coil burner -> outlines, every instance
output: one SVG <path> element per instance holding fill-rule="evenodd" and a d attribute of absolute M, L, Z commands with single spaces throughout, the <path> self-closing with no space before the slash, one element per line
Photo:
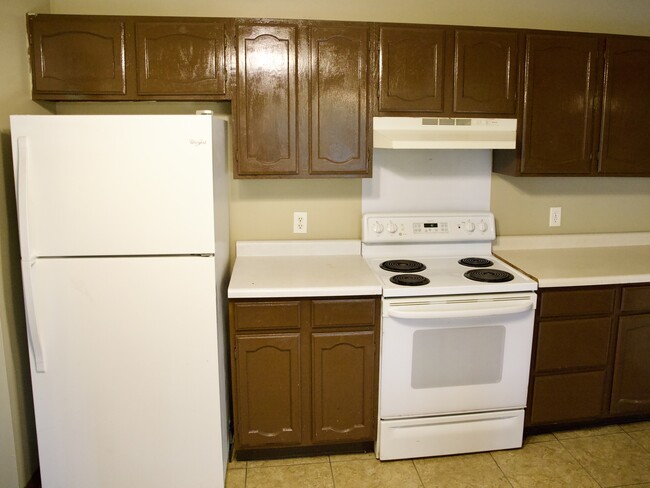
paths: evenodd
<path fill-rule="evenodd" d="M 475 269 L 467 271 L 463 275 L 468 279 L 480 282 L 487 282 L 494 283 L 507 282 L 513 280 L 514 276 L 508 272 L 496 269 Z"/>

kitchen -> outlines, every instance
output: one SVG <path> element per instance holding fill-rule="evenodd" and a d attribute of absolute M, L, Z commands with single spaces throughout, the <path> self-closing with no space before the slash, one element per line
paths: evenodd
<path fill-rule="evenodd" d="M 391 11 L 388 5 L 380 9 L 373 3 L 371 15 L 358 2 L 353 5 L 301 5 L 299 10 L 290 4 L 274 3 L 261 7 L 239 2 L 237 6 L 196 4 L 179 6 L 157 3 L 155 7 L 142 3 L 113 4 L 109 7 L 98 3 L 61 2 L 4 3 L 10 14 L 2 18 L 16 19 L 5 29 L 11 36 L 3 54 L 4 65 L 15 67 L 2 74 L 8 81 L 1 86 L 12 87 L 3 92 L 3 132 L 8 129 L 8 114 L 13 113 L 66 113 L 119 111 L 164 113 L 176 111 L 188 113 L 188 108 L 168 103 L 122 104 L 118 107 L 108 107 L 104 104 L 44 104 L 45 108 L 30 101 L 24 31 L 24 11 L 64 13 L 159 15 L 255 16 L 359 20 L 372 20 L 544 28 L 647 35 L 647 7 L 630 3 L 629 10 L 621 10 L 605 2 L 584 4 L 584 12 L 576 6 L 558 2 L 541 13 L 534 4 L 511 3 L 503 7 L 478 5 L 462 11 L 442 3 L 431 13 L 430 5 L 414 4 L 411 12 L 399 5 L 399 12 Z M 650 213 L 638 210 L 650 208 L 650 182 L 643 178 L 514 178 L 492 175 L 490 209 L 496 216 L 499 235 L 649 231 Z M 231 181 L 231 242 L 238 240 L 295 239 L 292 229 L 293 211 L 306 211 L 309 216 L 309 231 L 304 237 L 311 239 L 360 238 L 361 182 L 353 179 L 325 180 Z M 25 367 L 24 348 L 17 346 L 26 339 L 15 336 L 22 333 L 22 301 L 12 290 L 20 280 L 14 267 L 11 275 L 8 270 L 15 265 L 16 227 L 10 224 L 15 212 L 9 208 L 3 229 L 13 235 L 14 247 L 5 250 L 3 256 L 6 318 L 3 322 L 4 353 L 8 376 L 6 404 L 12 406 L 13 418 L 3 418 L 18 440 L 6 452 L 19 452 L 13 457 L 23 473 L 29 471 L 29 457 L 22 453 L 28 444 L 24 430 L 29 421 L 20 405 L 31 402 L 21 386 L 21 368 Z M 560 228 L 548 228 L 548 208 L 563 207 L 562 224 Z M 190 104 L 192 108 L 211 108 L 216 112 L 229 110 L 218 104 Z M 3 136 L 3 161 L 10 161 L 8 139 Z M 11 180 L 11 172 L 6 169 L 4 190 Z M 6 196 L 3 201 L 11 201 L 12 196 Z M 15 466 L 7 472 L 18 471 Z"/>

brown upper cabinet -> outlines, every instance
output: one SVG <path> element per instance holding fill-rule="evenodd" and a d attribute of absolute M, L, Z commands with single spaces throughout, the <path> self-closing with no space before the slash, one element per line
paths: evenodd
<path fill-rule="evenodd" d="M 609 36 L 606 40 L 602 121 L 600 143 L 600 155 L 598 165 L 598 173 L 605 175 L 650 175 L 650 140 L 648 136 L 650 125 L 650 39 L 629 39 Z"/>
<path fill-rule="evenodd" d="M 127 92 L 127 49 L 126 45 L 128 30 L 124 19 L 109 17 L 30 15 L 28 19 L 29 37 L 31 49 L 33 92 L 33 99 L 55 100 L 80 97 L 91 99 L 95 97 L 120 98 L 125 97 Z"/>
<path fill-rule="evenodd" d="M 216 100 L 228 98 L 228 70 L 231 52 L 232 21 L 221 19 L 199 19 L 58 15 L 28 15 L 28 25 L 32 58 L 33 100 Z"/>
<path fill-rule="evenodd" d="M 298 66 L 297 49 L 298 25 L 275 25 L 271 24 L 255 25 L 237 25 L 237 72 L 235 110 L 234 109 L 236 140 L 235 167 L 237 176 L 279 175 L 288 176 L 297 175 L 299 171 L 298 142 Z"/>
<path fill-rule="evenodd" d="M 234 116 L 236 136 L 235 177 L 369 176 L 371 155 L 370 104 L 370 26 L 358 23 L 297 22 L 243 23 L 237 25 L 237 74 Z"/>
<path fill-rule="evenodd" d="M 174 22 L 152 21 L 152 22 L 135 22 L 135 33 L 137 60 L 137 90 L 139 95 L 176 95 L 181 94 L 189 96 L 199 95 L 209 97 L 220 96 L 225 97 L 228 76 L 227 67 L 227 27 L 225 22 Z"/>
<path fill-rule="evenodd" d="M 593 140 L 594 113 L 598 82 L 599 42 L 597 37 L 541 35 L 529 35 L 527 41 L 526 56 L 524 109 L 522 127 L 522 173 L 539 174 L 587 174 L 591 172 L 594 147 Z"/>
<path fill-rule="evenodd" d="M 494 151 L 494 171 L 510 175 L 543 176 L 650 176 L 650 90 L 650 38 L 492 28 L 302 20 L 192 18 L 27 14 L 34 100 L 233 100 L 233 132 L 236 178 L 371 177 L 372 143 L 372 116 L 518 117 L 517 149 Z"/>
<path fill-rule="evenodd" d="M 517 151 L 495 151 L 495 171 L 515 175 L 650 175 L 650 141 L 645 135 L 650 125 L 650 94 L 647 89 L 650 84 L 650 39 L 606 37 L 579 34 L 535 33 L 527 35 L 524 76 L 524 100 L 520 112 Z"/>
<path fill-rule="evenodd" d="M 475 115 L 500 117 L 516 115 L 519 56 L 519 35 L 516 31 L 425 26 L 382 25 L 379 29 L 380 57 L 379 62 L 379 114 L 464 116 Z"/>

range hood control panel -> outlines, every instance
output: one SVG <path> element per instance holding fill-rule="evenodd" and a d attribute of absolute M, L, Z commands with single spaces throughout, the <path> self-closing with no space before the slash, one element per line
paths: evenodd
<path fill-rule="evenodd" d="M 430 242 L 451 242 L 492 241 L 496 238 L 494 216 L 490 213 L 456 214 L 365 214 L 363 220 L 363 235 L 362 239 L 364 243 Z"/>

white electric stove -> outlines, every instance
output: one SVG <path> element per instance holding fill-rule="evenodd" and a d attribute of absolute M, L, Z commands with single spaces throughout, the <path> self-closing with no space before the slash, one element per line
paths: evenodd
<path fill-rule="evenodd" d="M 383 293 L 380 361 L 379 424 L 376 452 L 380 460 L 420 457 L 522 447 L 523 423 L 529 373 L 537 282 L 491 255 L 491 244 L 495 237 L 495 222 L 491 213 L 365 214 L 363 220 L 362 255 L 382 282 Z"/>

